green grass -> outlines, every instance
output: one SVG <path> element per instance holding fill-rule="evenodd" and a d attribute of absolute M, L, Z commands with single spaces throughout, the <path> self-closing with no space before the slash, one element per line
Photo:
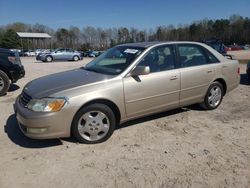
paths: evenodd
<path fill-rule="evenodd" d="M 239 63 L 242 64 L 247 64 L 250 60 L 239 60 Z"/>

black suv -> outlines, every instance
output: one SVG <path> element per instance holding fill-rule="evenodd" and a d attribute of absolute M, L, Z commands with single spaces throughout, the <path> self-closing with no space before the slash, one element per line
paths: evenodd
<path fill-rule="evenodd" d="M 25 72 L 24 68 L 21 63 L 20 58 L 17 52 L 13 52 L 7 49 L 0 48 L 0 96 L 4 95 L 8 90 L 10 85 L 10 80 L 12 84 L 13 83 L 14 83 L 19 79 L 25 76 Z"/>

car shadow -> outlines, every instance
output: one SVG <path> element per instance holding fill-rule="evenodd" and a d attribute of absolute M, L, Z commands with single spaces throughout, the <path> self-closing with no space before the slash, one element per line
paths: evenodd
<path fill-rule="evenodd" d="M 61 145 L 63 144 L 61 140 L 62 140 L 73 143 L 78 143 L 78 142 L 74 137 L 58 139 L 43 140 L 39 140 L 31 139 L 27 137 L 23 134 L 19 128 L 16 118 L 14 114 L 12 114 L 7 120 L 5 127 L 4 125 L 4 130 L 7 135 L 12 142 L 22 147 L 27 148 L 43 148 L 56 146 Z M 185 112 L 192 110 L 198 111 L 202 111 L 203 109 L 198 105 L 192 105 L 186 107 L 180 108 L 151 115 L 140 118 L 138 118 L 121 124 L 115 129 L 120 129 L 135 125 L 149 121 L 155 120 L 164 117 L 166 117 Z"/>
<path fill-rule="evenodd" d="M 27 148 L 42 148 L 51 147 L 55 146 L 62 145 L 62 143 L 59 139 L 43 140 L 37 140 L 31 139 L 27 137 L 23 134 L 19 128 L 16 118 L 14 114 L 12 114 L 7 120 L 5 127 L 4 125 L 4 130 L 7 135 L 12 142 L 22 147 Z"/>
<path fill-rule="evenodd" d="M 240 84 L 243 85 L 250 85 L 250 79 L 249 81 L 248 77 L 246 73 L 245 74 L 241 74 L 240 77 Z"/>
<path fill-rule="evenodd" d="M 13 92 L 19 89 L 20 87 L 19 86 L 15 84 L 11 84 L 9 88 L 8 92 Z"/>
<path fill-rule="evenodd" d="M 132 120 L 129 121 L 121 124 L 116 128 L 119 129 L 120 129 L 135 125 L 149 121 L 155 120 L 160 118 L 170 116 L 181 113 L 191 110 L 187 107 L 183 108 L 181 108 L 168 111 L 163 112 L 148 116 Z"/>

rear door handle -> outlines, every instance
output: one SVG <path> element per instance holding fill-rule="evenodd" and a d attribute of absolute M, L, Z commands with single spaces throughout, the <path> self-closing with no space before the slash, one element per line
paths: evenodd
<path fill-rule="evenodd" d="M 207 73 L 212 73 L 213 71 L 212 70 L 208 70 Z"/>
<path fill-rule="evenodd" d="M 170 77 L 170 80 L 176 80 L 177 78 L 177 76 L 174 76 Z"/>
<path fill-rule="evenodd" d="M 225 68 L 229 67 L 226 65 L 221 66 L 224 68 Z"/>

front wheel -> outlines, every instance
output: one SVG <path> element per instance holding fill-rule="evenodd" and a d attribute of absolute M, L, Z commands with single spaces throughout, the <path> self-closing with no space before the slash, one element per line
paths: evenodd
<path fill-rule="evenodd" d="M 6 73 L 0 70 L 0 96 L 6 95 L 5 94 L 8 90 L 10 86 L 10 82 L 8 76 L 5 74 Z"/>
<path fill-rule="evenodd" d="M 116 124 L 116 119 L 114 114 L 112 110 L 106 105 L 97 103 L 98 104 L 92 104 L 85 107 L 78 111 L 73 120 L 72 125 L 72 133 L 73 135 L 79 142 L 87 144 L 93 144 L 100 143 L 105 141 L 112 135 L 114 130 L 115 130 Z"/>
<path fill-rule="evenodd" d="M 224 95 L 224 91 L 223 87 L 220 83 L 216 81 L 217 82 L 213 82 L 208 89 L 208 90 L 204 99 L 204 101 L 201 105 L 204 109 L 208 110 L 212 110 L 217 108 L 221 103 Z"/>

